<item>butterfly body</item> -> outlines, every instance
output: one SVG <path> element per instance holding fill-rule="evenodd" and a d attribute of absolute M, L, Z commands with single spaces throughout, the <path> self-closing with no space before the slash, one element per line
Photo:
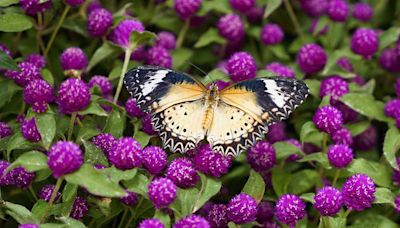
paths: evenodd
<path fill-rule="evenodd" d="M 169 148 L 173 152 L 185 152 L 194 148 L 202 141 L 207 140 L 214 150 L 227 155 L 237 155 L 264 137 L 270 124 L 287 118 L 294 108 L 301 104 L 308 94 L 308 89 L 304 82 L 292 79 L 280 78 L 263 78 L 240 82 L 220 90 L 216 84 L 211 84 L 208 89 L 189 75 L 162 68 L 150 66 L 143 66 L 129 70 L 124 81 L 128 91 L 137 101 L 139 107 L 152 115 L 152 122 L 154 129 L 158 131 L 165 147 Z"/>

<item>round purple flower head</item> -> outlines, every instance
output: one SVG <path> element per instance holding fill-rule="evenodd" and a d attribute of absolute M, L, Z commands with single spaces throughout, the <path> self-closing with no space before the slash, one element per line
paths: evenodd
<path fill-rule="evenodd" d="M 100 37 L 105 35 L 110 27 L 112 26 L 112 14 L 107 10 L 103 8 L 99 8 L 94 10 L 89 13 L 87 20 L 87 30 L 92 37 Z"/>
<path fill-rule="evenodd" d="M 65 0 L 65 3 L 71 6 L 72 7 L 76 7 L 82 4 L 85 0 Z"/>
<path fill-rule="evenodd" d="M 132 117 L 142 117 L 146 115 L 137 105 L 136 100 L 134 98 L 130 98 L 126 101 L 125 108 L 127 113 Z"/>
<path fill-rule="evenodd" d="M 2 160 L 0 160 L 0 186 L 9 186 L 13 184 L 14 184 L 14 180 L 12 175 L 11 172 L 8 172 L 6 175 L 5 173 L 6 169 L 10 166 L 10 163 L 6 161 Z"/>
<path fill-rule="evenodd" d="M 189 215 L 179 220 L 177 223 L 173 225 L 173 228 L 210 228 L 210 225 L 207 220 L 202 217 L 198 215 Z"/>
<path fill-rule="evenodd" d="M 381 54 L 379 58 L 379 63 L 382 68 L 390 72 L 397 73 L 395 72 L 400 72 L 400 57 L 397 53 L 395 49 L 384 49 Z"/>
<path fill-rule="evenodd" d="M 114 136 L 109 133 L 102 133 L 92 138 L 92 143 L 102 150 L 103 153 L 108 157 L 109 154 L 112 147 L 117 141 L 117 140 Z"/>
<path fill-rule="evenodd" d="M 260 203 L 257 208 L 257 222 L 262 223 L 264 223 L 273 219 L 274 213 L 274 207 L 270 202 L 264 201 Z"/>
<path fill-rule="evenodd" d="M 151 119 L 151 114 L 149 114 L 145 115 L 142 119 L 142 128 L 143 132 L 147 133 L 145 134 L 153 135 L 157 133 L 154 129 L 153 126 Z"/>
<path fill-rule="evenodd" d="M 292 78 L 296 77 L 295 76 L 295 72 L 289 67 L 283 64 L 277 62 L 273 62 L 265 66 L 265 70 L 271 71 L 272 72 L 278 76 Z"/>
<path fill-rule="evenodd" d="M 334 107 L 330 106 L 324 106 L 322 107 L 317 109 L 317 110 L 313 117 L 313 121 L 317 128 L 327 133 L 331 134 L 338 130 L 342 127 L 343 123 L 343 119 L 342 114 L 339 110 Z"/>
<path fill-rule="evenodd" d="M 351 63 L 347 57 L 342 57 L 337 60 L 337 65 L 344 70 L 349 72 L 353 72 L 353 67 Z"/>
<path fill-rule="evenodd" d="M 394 208 L 396 212 L 396 213 L 400 214 L 400 195 L 397 195 L 394 201 Z"/>
<path fill-rule="evenodd" d="M 302 47 L 301 48 L 298 53 L 297 58 L 297 63 L 302 71 L 307 74 L 312 74 L 317 72 L 323 69 L 327 61 L 327 56 L 323 48 L 316 44 L 312 43 L 311 44 L 307 44 Z"/>
<path fill-rule="evenodd" d="M 334 144 L 329 146 L 327 153 L 328 159 L 331 165 L 337 168 L 343 168 L 349 165 L 353 159 L 353 152 L 351 148 L 347 145 L 343 144 Z"/>
<path fill-rule="evenodd" d="M 195 14 L 200 8 L 202 1 L 200 0 L 174 0 L 174 8 L 176 12 L 181 19 L 185 20 L 189 18 Z"/>
<path fill-rule="evenodd" d="M 37 67 L 40 68 L 40 69 L 45 67 L 46 63 L 46 59 L 42 56 L 39 54 L 31 54 L 26 57 L 25 61 L 31 63 Z"/>
<path fill-rule="evenodd" d="M 385 114 L 385 115 L 390 117 L 395 118 L 395 117 L 400 115 L 400 98 L 396 98 L 398 99 L 393 99 L 389 101 L 385 104 L 385 110 L 384 108 Z"/>
<path fill-rule="evenodd" d="M 55 98 L 53 88 L 47 81 L 41 79 L 37 79 L 30 82 L 28 84 L 24 89 L 23 94 L 24 98 L 24 102 L 31 105 L 34 112 L 41 113 L 46 111 L 48 107 L 48 103 L 51 103 Z"/>
<path fill-rule="evenodd" d="M 88 209 L 89 211 L 87 200 L 82 197 L 77 196 L 74 201 L 72 207 L 70 214 L 70 217 L 75 219 L 78 220 L 79 220 L 85 216 L 88 212 Z"/>
<path fill-rule="evenodd" d="M 139 225 L 138 228 L 163 228 L 165 227 L 163 223 L 160 220 L 156 219 L 147 219 L 143 220 Z"/>
<path fill-rule="evenodd" d="M 128 206 L 134 206 L 138 201 L 138 197 L 137 193 L 133 192 L 127 191 L 127 193 L 124 197 L 120 198 L 120 201 L 124 204 Z"/>
<path fill-rule="evenodd" d="M 290 138 L 292 139 L 287 139 L 286 141 L 287 143 L 292 145 L 296 147 L 301 151 L 302 151 L 302 144 L 296 139 Z M 301 157 L 299 154 L 295 153 L 291 154 L 287 159 L 287 161 L 291 162 L 296 161 L 302 158 Z"/>
<path fill-rule="evenodd" d="M 300 197 L 292 194 L 285 194 L 280 197 L 275 207 L 275 215 L 278 221 L 290 226 L 295 226 L 298 221 L 305 217 L 306 213 L 305 209 L 306 205 L 305 204 L 301 199 Z"/>
<path fill-rule="evenodd" d="M 374 11 L 373 13 L 373 9 L 368 3 L 364 3 L 360 2 L 359 3 L 355 3 L 353 6 L 353 16 L 354 18 L 364 22 L 368 22 L 373 17 Z"/>
<path fill-rule="evenodd" d="M 252 7 L 245 12 L 248 21 L 253 24 L 257 24 L 258 23 L 262 20 L 264 12 L 264 8 L 255 5 L 255 6 Z"/>
<path fill-rule="evenodd" d="M 339 110 L 342 114 L 344 122 L 345 123 L 352 122 L 357 120 L 359 115 L 358 114 L 358 113 L 349 107 L 345 104 L 339 101 L 337 101 L 333 106 Z"/>
<path fill-rule="evenodd" d="M 283 40 L 284 36 L 284 33 L 280 26 L 278 24 L 270 23 L 263 26 L 260 36 L 261 41 L 266 45 L 274 45 L 279 43 Z"/>
<path fill-rule="evenodd" d="M 393 180 L 395 186 L 400 186 L 400 169 L 397 169 L 397 168 L 393 170 L 392 180 Z M 400 167 L 400 157 L 397 157 L 396 160 L 397 166 Z M 0 160 L 0 164 L 3 164 L 4 164 L 4 161 Z M 0 174 L 2 173 L 1 170 L 1 165 L 0 166 Z"/>
<path fill-rule="evenodd" d="M 60 56 L 60 63 L 63 70 L 82 70 L 87 67 L 88 63 L 88 60 L 86 54 L 80 48 L 76 47 L 71 47 L 64 50 L 64 51 Z"/>
<path fill-rule="evenodd" d="M 72 142 L 66 141 L 59 141 L 51 147 L 51 148 L 48 152 L 48 163 L 49 167 L 52 171 L 55 178 L 57 178 L 69 173 L 73 172 L 80 168 L 83 163 L 83 157 L 82 152 L 78 145 Z"/>
<path fill-rule="evenodd" d="M 158 66 L 167 68 L 171 68 L 172 66 L 173 60 L 171 55 L 168 50 L 160 46 L 155 46 L 147 50 L 146 57 L 146 63 L 150 65 Z"/>
<path fill-rule="evenodd" d="M 17 227 L 20 228 L 39 228 L 39 225 L 37 224 L 21 224 Z"/>
<path fill-rule="evenodd" d="M 229 0 L 231 6 L 236 10 L 242 13 L 244 13 L 248 11 L 248 10 L 254 6 L 255 6 L 256 2 L 255 0 Z"/>
<path fill-rule="evenodd" d="M 168 50 L 170 50 L 175 49 L 176 45 L 176 38 L 174 34 L 170 32 L 164 31 L 157 33 L 157 37 L 155 45 L 158 46 L 162 47 Z"/>
<path fill-rule="evenodd" d="M 94 75 L 90 80 L 88 84 L 89 87 L 91 88 L 95 86 L 97 86 L 100 90 L 102 94 L 102 96 L 106 96 L 112 94 L 113 87 L 112 84 L 108 78 L 104 76 L 98 75 Z"/>
<path fill-rule="evenodd" d="M 218 20 L 217 27 L 220 35 L 227 39 L 229 41 L 237 41 L 242 40 L 245 34 L 244 29 L 244 25 L 239 16 L 235 14 L 229 14 L 222 17 Z"/>
<path fill-rule="evenodd" d="M 135 139 L 128 137 L 123 137 L 114 143 L 110 150 L 108 158 L 111 163 L 117 168 L 123 170 L 131 169 L 135 167 L 139 167 L 142 163 L 142 150 L 140 144 Z"/>
<path fill-rule="evenodd" d="M 227 215 L 227 207 L 223 204 L 215 204 L 213 205 L 212 205 L 207 214 L 206 218 L 209 223 L 210 223 L 211 227 L 217 227 L 215 228 L 223 227 L 227 227 L 228 222 Z"/>
<path fill-rule="evenodd" d="M 394 88 L 397 96 L 400 98 L 400 78 L 398 78 L 395 83 Z"/>
<path fill-rule="evenodd" d="M 20 0 L 19 2 L 21 7 L 25 12 L 28 15 L 33 16 L 39 13 L 41 13 L 45 12 L 51 8 L 52 6 L 52 0 L 41 3 L 40 0 Z"/>
<path fill-rule="evenodd" d="M 341 22 L 342 22 L 346 21 L 349 14 L 349 7 L 347 2 L 345 1 L 347 0 L 330 0 L 327 7 L 327 13 L 329 17 L 332 21 Z"/>
<path fill-rule="evenodd" d="M 61 83 L 58 92 L 57 102 L 59 106 L 61 112 L 67 114 L 80 111 L 84 109 L 89 105 L 91 97 L 89 88 L 85 82 L 80 79 L 74 78 L 69 78 Z"/>
<path fill-rule="evenodd" d="M 0 121 L 0 139 L 3 138 L 10 136 L 12 134 L 12 130 L 10 126 L 7 123 L 3 122 Z"/>
<path fill-rule="evenodd" d="M 35 177 L 35 173 L 31 172 L 28 172 L 25 168 L 21 167 L 19 167 L 12 169 L 10 172 L 10 176 L 11 176 L 13 181 L 12 184 L 19 188 L 24 189 L 28 188 L 31 184 Z"/>
<path fill-rule="evenodd" d="M 251 167 L 255 170 L 259 172 L 271 169 L 276 163 L 276 153 L 274 147 L 268 142 L 263 141 L 259 141 L 250 148 L 247 153 L 247 159 Z"/>
<path fill-rule="evenodd" d="M 351 133 L 348 129 L 343 127 L 343 128 L 340 129 L 336 131 L 331 135 L 332 139 L 332 141 L 336 144 L 345 144 L 351 146 L 353 142 L 352 134 Z"/>
<path fill-rule="evenodd" d="M 226 66 L 230 76 L 233 81 L 237 82 L 249 79 L 252 79 L 256 77 L 256 73 L 257 69 L 256 63 L 254 59 L 249 53 L 245 52 L 238 52 L 234 54 L 233 54 L 228 61 Z"/>
<path fill-rule="evenodd" d="M 368 176 L 364 174 L 355 174 L 347 179 L 343 185 L 341 191 L 343 199 L 344 205 L 350 210 L 358 211 L 362 211 L 365 209 L 370 208 L 372 203 L 375 199 L 375 194 L 376 188 L 373 179 Z"/>
<path fill-rule="evenodd" d="M 220 177 L 226 173 L 227 173 L 232 161 L 232 158 L 228 156 L 226 157 L 219 153 L 215 152 L 211 149 L 209 145 L 204 145 L 197 149 L 197 153 L 195 154 L 194 161 L 196 169 L 206 174 L 207 175 L 216 177 Z"/>
<path fill-rule="evenodd" d="M 251 196 L 242 192 L 234 197 L 230 200 L 227 206 L 227 215 L 229 220 L 234 222 L 237 224 L 241 224 L 251 222 L 256 220 L 257 210 L 257 203 L 255 199 Z"/>
<path fill-rule="evenodd" d="M 322 80 L 320 88 L 320 96 L 323 97 L 329 95 L 331 96 L 331 103 L 336 101 L 341 97 L 349 92 L 349 86 L 347 82 L 342 78 L 339 76 L 332 76 Z"/>
<path fill-rule="evenodd" d="M 182 188 L 186 188 L 193 187 L 199 179 L 199 177 L 195 169 L 193 164 L 189 159 L 185 158 L 175 158 L 169 165 L 166 171 L 166 177 L 170 179 L 178 186 Z"/>
<path fill-rule="evenodd" d="M 343 204 L 343 200 L 342 197 L 341 192 L 333 187 L 329 186 L 326 186 L 319 190 L 318 191 L 314 198 L 315 203 L 313 205 L 313 207 L 323 216 L 333 216 L 337 214 L 340 210 Z"/>
<path fill-rule="evenodd" d="M 136 61 L 141 62 L 146 60 L 146 50 L 144 45 L 141 45 L 135 49 L 132 53 L 130 59 Z"/>
<path fill-rule="evenodd" d="M 27 119 L 24 120 L 21 126 L 21 131 L 22 135 L 25 139 L 30 141 L 33 142 L 38 142 L 41 140 L 41 136 L 37 128 L 35 118 L 33 118 L 29 120 Z"/>
<path fill-rule="evenodd" d="M 37 79 L 41 79 L 41 75 L 40 68 L 39 68 L 35 65 L 29 62 L 22 62 L 18 64 L 19 71 L 8 70 L 5 72 L 5 76 L 9 78 L 14 80 L 19 86 L 23 87 L 27 85 L 30 82 Z"/>
<path fill-rule="evenodd" d="M 328 0 L 300 0 L 300 5 L 302 9 L 308 16 L 313 17 L 319 17 L 325 14 L 327 9 L 328 4 Z"/>
<path fill-rule="evenodd" d="M 38 194 L 39 198 L 48 202 L 49 202 L 53 193 L 55 186 L 53 185 L 46 185 L 42 187 Z M 57 200 L 60 196 L 61 195 L 60 192 L 57 192 L 54 201 L 58 201 Z"/>
<path fill-rule="evenodd" d="M 11 52 L 7 46 L 2 43 L 0 43 L 0 51 L 4 52 L 6 54 L 11 57 Z"/>
<path fill-rule="evenodd" d="M 162 208 L 167 206 L 172 203 L 175 199 L 176 198 L 177 188 L 175 184 L 170 179 L 166 178 L 158 178 L 153 180 L 150 184 L 148 188 L 148 195 L 150 200 L 151 200 L 157 209 Z"/>
<path fill-rule="evenodd" d="M 270 143 L 274 143 L 280 141 L 286 140 L 287 138 L 287 136 L 285 128 L 285 123 L 281 122 L 277 122 L 269 126 L 268 133 L 266 134 L 266 138 Z"/>
<path fill-rule="evenodd" d="M 154 175 L 156 174 L 160 174 L 163 170 L 167 163 L 167 155 L 165 151 L 160 147 L 154 146 L 149 146 L 143 149 L 143 165 L 145 169 L 149 172 Z"/>
<path fill-rule="evenodd" d="M 377 32 L 372 29 L 366 28 L 358 28 L 354 33 L 351 39 L 351 48 L 353 52 L 362 56 L 367 59 L 370 59 L 373 54 L 378 50 L 379 42 L 379 40 Z"/>
<path fill-rule="evenodd" d="M 122 47 L 123 48 L 127 48 L 129 47 L 129 43 L 130 35 L 133 31 L 142 32 L 144 31 L 144 27 L 142 23 L 139 21 L 132 19 L 126 19 L 122 21 L 116 26 L 108 37 L 111 41 L 117 45 Z"/>
<path fill-rule="evenodd" d="M 88 14 L 90 14 L 93 10 L 101 8 L 103 8 L 103 7 L 100 1 L 98 0 L 93 0 L 87 5 L 86 12 Z"/>
<path fill-rule="evenodd" d="M 353 145 L 355 149 L 365 151 L 371 149 L 375 147 L 377 143 L 377 134 L 376 129 L 375 127 L 371 125 L 362 133 L 358 135 L 353 138 Z"/>

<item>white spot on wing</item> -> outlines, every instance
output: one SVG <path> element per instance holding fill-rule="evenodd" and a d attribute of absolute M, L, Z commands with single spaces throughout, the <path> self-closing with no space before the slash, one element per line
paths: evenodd
<path fill-rule="evenodd" d="M 264 84 L 265 84 L 266 92 L 270 94 L 270 97 L 276 105 L 277 106 L 280 108 L 281 108 L 285 105 L 287 98 L 285 97 L 285 93 L 283 93 L 274 80 L 268 79 L 263 80 Z"/>
<path fill-rule="evenodd" d="M 156 88 L 159 83 L 161 83 L 166 76 L 169 72 L 168 70 L 157 70 L 154 75 L 150 76 L 150 80 L 146 81 L 142 88 L 142 90 L 143 96 L 147 96 L 150 93 Z"/>

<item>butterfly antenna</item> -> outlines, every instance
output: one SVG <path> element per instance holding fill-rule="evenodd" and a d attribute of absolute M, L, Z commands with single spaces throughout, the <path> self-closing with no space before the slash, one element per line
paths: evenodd
<path fill-rule="evenodd" d="M 191 62 L 189 62 L 189 64 L 201 72 L 206 76 L 207 76 L 207 73 L 197 66 Z"/>

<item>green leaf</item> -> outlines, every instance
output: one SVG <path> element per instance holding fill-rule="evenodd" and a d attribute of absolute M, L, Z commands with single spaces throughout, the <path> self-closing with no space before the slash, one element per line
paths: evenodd
<path fill-rule="evenodd" d="M 67 17 L 64 21 L 61 27 L 64 29 L 66 29 L 76 33 L 84 37 L 84 38 L 88 38 L 89 37 L 86 29 L 86 21 L 82 18 L 69 18 Z"/>
<path fill-rule="evenodd" d="M 207 85 L 214 81 L 221 80 L 227 82 L 231 81 L 230 80 L 229 76 L 227 75 L 219 69 L 215 69 L 211 71 L 204 77 L 203 76 L 202 83 L 205 85 Z"/>
<path fill-rule="evenodd" d="M 78 135 L 76 141 L 78 143 L 80 143 L 86 141 L 99 134 L 100 132 L 101 131 L 92 126 L 85 126 L 85 122 L 83 126 L 83 127 L 79 129 Z"/>
<path fill-rule="evenodd" d="M 37 127 L 39 132 L 40 132 L 42 145 L 44 146 L 47 151 L 50 147 L 55 136 L 56 132 L 56 125 L 55 114 L 51 110 L 47 110 L 47 112 L 45 113 L 36 114 L 35 118 Z"/>
<path fill-rule="evenodd" d="M 18 70 L 18 66 L 14 60 L 8 55 L 2 51 L 0 49 L 0 69 Z"/>
<path fill-rule="evenodd" d="M 323 152 L 319 152 L 317 153 L 312 153 L 304 156 L 304 157 L 297 161 L 298 162 L 304 162 L 315 161 L 322 165 L 325 169 L 330 169 L 331 167 L 330 165 L 327 157 L 326 154 L 322 153 Z"/>
<path fill-rule="evenodd" d="M 310 142 L 315 144 L 320 146 L 323 136 L 319 130 L 317 129 L 312 121 L 308 121 L 302 126 L 300 134 L 300 139 L 302 143 L 306 142 Z"/>
<path fill-rule="evenodd" d="M 31 20 L 27 15 L 11 12 L 8 13 L 0 15 L 0 31 L 5 32 L 19 32 L 30 29 L 33 25 Z"/>
<path fill-rule="evenodd" d="M 265 183 L 261 175 L 257 172 L 252 169 L 250 172 L 250 175 L 244 187 L 243 186 L 242 192 L 252 196 L 258 203 L 263 199 L 265 188 Z"/>
<path fill-rule="evenodd" d="M 48 168 L 47 162 L 48 158 L 47 157 L 44 153 L 36 151 L 30 151 L 32 152 L 27 152 L 22 154 L 10 165 L 8 169 L 11 169 L 16 167 L 23 166 L 27 171 L 31 172 L 35 172 L 41 170 L 47 170 Z"/>
<path fill-rule="evenodd" d="M 275 57 L 281 60 L 286 61 L 290 60 L 290 57 L 286 51 L 285 47 L 282 45 L 272 45 L 274 46 L 270 46 L 269 48 Z"/>
<path fill-rule="evenodd" d="M 397 41 L 399 36 L 400 36 L 400 27 L 392 27 L 382 32 L 379 36 L 379 50 L 383 50 L 385 48 L 389 46 Z"/>
<path fill-rule="evenodd" d="M 264 16 L 262 17 L 266 18 L 270 16 L 282 3 L 282 0 L 268 0 L 267 3 L 264 14 Z"/>
<path fill-rule="evenodd" d="M 66 183 L 66 184 L 63 190 L 62 194 L 62 198 L 63 202 L 66 202 L 74 200 L 77 193 L 78 187 L 78 185 L 70 183 Z"/>
<path fill-rule="evenodd" d="M 226 42 L 226 40 L 222 37 L 219 34 L 217 29 L 215 28 L 210 28 L 205 33 L 200 36 L 198 40 L 194 46 L 195 48 L 199 48 L 204 47 L 212 43 L 225 44 Z"/>
<path fill-rule="evenodd" d="M 84 159 L 86 163 L 89 163 L 95 165 L 95 164 L 108 165 L 108 163 L 107 159 L 101 149 L 97 147 L 89 141 L 83 140 L 83 144 L 85 149 Z"/>
<path fill-rule="evenodd" d="M 170 208 L 174 211 L 177 218 L 181 218 L 192 213 L 193 209 L 193 205 L 194 206 L 197 199 L 198 193 L 199 195 L 199 190 L 195 188 L 184 189 L 178 188 L 176 200 L 170 205 Z"/>
<path fill-rule="evenodd" d="M 119 52 L 121 50 L 117 47 L 112 45 L 108 42 L 106 41 L 95 51 L 89 62 L 88 66 L 87 71 L 89 71 L 95 66 L 102 61 L 108 57 Z"/>
<path fill-rule="evenodd" d="M 42 78 L 47 81 L 47 82 L 53 86 L 54 86 L 54 78 L 52 73 L 49 69 L 45 68 L 41 70 Z"/>
<path fill-rule="evenodd" d="M 211 1 L 206 1 L 202 2 L 201 7 L 197 15 L 201 16 L 205 16 L 207 14 L 212 12 L 213 11 L 217 13 L 228 14 L 232 12 L 231 8 L 228 1 L 226 0 L 209 0 Z"/>
<path fill-rule="evenodd" d="M 292 178 L 288 186 L 288 191 L 295 194 L 299 194 L 311 189 L 312 187 L 316 185 L 318 178 L 318 174 L 315 170 L 305 169 L 300 171 L 293 174 L 292 173 Z"/>
<path fill-rule="evenodd" d="M 140 32 L 136 31 L 132 31 L 130 35 L 130 44 L 135 46 L 136 47 L 140 45 L 145 44 L 152 40 L 152 39 L 157 37 L 158 36 L 154 33 L 148 31 Z"/>
<path fill-rule="evenodd" d="M 314 95 L 313 96 L 318 98 L 320 93 L 320 86 L 321 82 L 319 80 L 313 79 L 308 79 L 304 80 L 304 81 L 309 89 L 310 90 L 310 94 Z"/>
<path fill-rule="evenodd" d="M 89 105 L 86 109 L 83 110 L 78 112 L 78 114 L 83 115 L 87 115 L 91 114 L 99 116 L 108 116 L 108 113 L 97 103 L 93 101 L 91 101 Z"/>
<path fill-rule="evenodd" d="M 58 220 L 63 222 L 66 226 L 66 227 L 71 228 L 86 228 L 86 226 L 81 222 L 72 218 L 68 217 L 58 217 L 60 218 L 55 218 Z"/>
<path fill-rule="evenodd" d="M 291 174 L 286 172 L 284 169 L 277 167 L 272 170 L 272 175 L 271 179 L 273 188 L 278 197 L 288 192 L 288 185 L 292 178 Z"/>
<path fill-rule="evenodd" d="M 96 169 L 90 164 L 83 164 L 80 169 L 70 174 L 64 176 L 67 182 L 71 183 L 76 184 L 87 189 L 91 194 L 107 197 L 121 197 L 126 194 L 124 190 L 117 184 L 111 181 L 106 174 Z"/>
<path fill-rule="evenodd" d="M 384 155 L 385 156 L 387 160 L 394 169 L 399 169 L 398 165 L 396 161 L 396 153 L 400 148 L 400 132 L 398 128 L 393 126 L 389 128 L 389 129 L 386 133 L 386 135 L 384 141 L 383 149 Z"/>
<path fill-rule="evenodd" d="M 190 49 L 184 48 L 181 48 L 177 49 L 172 52 L 173 64 L 173 69 L 181 69 L 188 63 L 190 59 L 193 55 L 193 51 Z"/>
<path fill-rule="evenodd" d="M 152 136 L 147 134 L 144 132 L 140 131 L 136 131 L 134 137 L 140 144 L 143 149 L 149 142 Z"/>
<path fill-rule="evenodd" d="M 359 215 L 355 217 L 355 219 L 352 223 L 352 224 L 351 228 L 399 228 L 398 223 L 396 223 L 388 218 L 375 212 L 371 212 L 373 213 L 369 213 L 359 214 Z"/>
<path fill-rule="evenodd" d="M 201 173 L 198 174 L 201 178 L 201 189 L 199 193 L 193 209 L 193 213 L 200 209 L 203 205 L 215 195 L 219 192 L 222 185 L 221 181 L 215 178 L 209 177 Z"/>
<path fill-rule="evenodd" d="M 48 207 L 48 202 L 45 201 L 41 199 L 39 199 L 33 206 L 31 212 L 32 210 L 32 214 L 37 218 L 42 218 L 46 212 L 46 211 Z M 51 212 L 48 214 L 52 214 Z"/>
<path fill-rule="evenodd" d="M 9 153 L 13 150 L 17 149 L 21 149 L 29 145 L 30 143 L 24 139 L 21 133 L 19 132 L 18 132 L 11 136 L 8 142 L 7 149 L 7 153 Z"/>
<path fill-rule="evenodd" d="M 386 187 L 390 187 L 392 183 L 389 167 L 386 166 L 377 162 L 367 160 L 362 158 L 357 158 L 359 159 L 354 159 L 353 161 L 347 169 L 347 170 L 353 174 L 362 173 L 363 173 L 371 177 L 378 186 Z"/>
<path fill-rule="evenodd" d="M 370 126 L 370 122 L 368 121 L 361 121 L 359 122 L 348 124 L 346 126 L 350 131 L 352 135 L 352 136 L 356 136 L 362 133 Z"/>
<path fill-rule="evenodd" d="M 103 132 L 107 133 L 111 133 L 113 136 L 118 138 L 123 136 L 123 132 L 125 127 L 125 113 L 121 113 L 119 110 L 113 109 L 113 110 L 109 115 L 106 121 L 106 124 L 103 130 Z"/>
<path fill-rule="evenodd" d="M 300 198 L 308 202 L 312 203 L 316 202 L 314 200 L 315 193 L 305 193 L 301 195 Z"/>
<path fill-rule="evenodd" d="M 18 0 L 0 0 L 0 7 L 6 7 L 13 4 L 16 4 L 20 1 Z"/>
<path fill-rule="evenodd" d="M 156 210 L 156 211 L 153 218 L 160 220 L 164 225 L 166 227 L 170 227 L 171 225 L 171 219 L 169 215 L 160 210 Z"/>
<path fill-rule="evenodd" d="M 141 174 L 137 174 L 134 178 L 128 181 L 125 181 L 123 182 L 125 187 L 130 191 L 135 192 L 147 198 L 147 194 L 148 186 L 150 183 L 150 181 L 145 175 Z"/>
<path fill-rule="evenodd" d="M 13 218 L 20 224 L 34 223 L 38 223 L 39 221 L 27 208 L 21 205 L 16 204 L 9 202 L 4 201 L 0 201 L 0 207 L 4 209 L 5 214 L 9 215 Z"/>
<path fill-rule="evenodd" d="M 114 183 L 118 183 L 122 180 L 129 180 L 133 179 L 136 175 L 137 174 L 137 170 L 136 168 L 127 170 L 119 170 L 113 166 L 108 168 L 102 169 L 100 171 L 106 174 Z"/>
<path fill-rule="evenodd" d="M 345 218 L 337 217 L 336 218 L 334 217 L 324 216 L 320 218 L 320 222 L 318 227 L 321 228 L 345 228 L 346 226 L 346 220 Z"/>
<path fill-rule="evenodd" d="M 379 187 L 377 188 L 376 188 L 374 204 L 389 204 L 393 205 L 394 203 L 395 196 L 392 191 L 386 188 Z"/>
<path fill-rule="evenodd" d="M 277 142 L 273 144 L 273 146 L 275 149 L 277 157 L 278 160 L 287 158 L 289 156 L 293 154 L 296 154 L 303 155 L 300 150 L 299 148 L 294 145 L 287 142 Z"/>
<path fill-rule="evenodd" d="M 0 98 L 1 96 L 0 103 L 0 108 L 2 107 L 10 101 L 15 94 L 16 92 L 21 90 L 21 88 L 12 81 L 10 80 L 1 80 L 0 83 Z"/>

